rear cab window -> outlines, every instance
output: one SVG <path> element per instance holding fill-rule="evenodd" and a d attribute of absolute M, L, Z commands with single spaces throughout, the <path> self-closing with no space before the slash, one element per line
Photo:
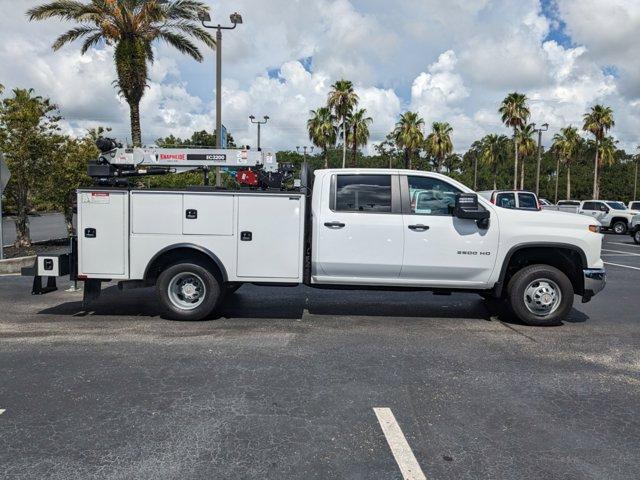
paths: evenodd
<path fill-rule="evenodd" d="M 388 213 L 392 212 L 392 175 L 383 175 L 337 174 L 335 180 L 335 195 L 333 199 L 333 210 L 344 212 L 383 213 Z"/>
<path fill-rule="evenodd" d="M 585 210 L 598 210 L 598 208 L 596 204 L 596 202 L 584 202 L 582 209 Z"/>
<path fill-rule="evenodd" d="M 640 202 L 632 202 L 630 205 L 630 209 L 635 210 L 640 210 Z"/>
<path fill-rule="evenodd" d="M 518 193 L 518 200 L 520 209 L 529 210 L 537 210 L 539 209 L 535 195 L 528 193 Z"/>

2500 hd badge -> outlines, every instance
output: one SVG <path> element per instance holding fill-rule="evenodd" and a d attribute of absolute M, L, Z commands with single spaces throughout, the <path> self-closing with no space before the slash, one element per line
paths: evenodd
<path fill-rule="evenodd" d="M 491 251 L 466 251 L 458 250 L 457 253 L 459 255 L 468 255 L 477 256 L 475 255 L 487 256 L 491 255 Z"/>

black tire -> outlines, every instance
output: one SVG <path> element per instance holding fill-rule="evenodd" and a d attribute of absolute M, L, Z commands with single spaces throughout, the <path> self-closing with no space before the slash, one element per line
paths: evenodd
<path fill-rule="evenodd" d="M 559 325 L 571 310 L 574 299 L 574 290 L 571 282 L 565 274 L 556 268 L 548 265 L 533 265 L 524 268 L 516 273 L 511 279 L 508 286 L 508 298 L 511 309 L 517 318 L 525 324 L 533 326 L 548 326 Z M 549 312 L 540 311 L 534 314 L 527 304 L 534 308 L 539 307 L 544 311 L 543 302 L 557 294 L 558 290 L 560 295 L 558 303 L 552 306 Z M 540 299 L 540 303 L 536 302 L 536 295 L 524 295 L 527 290 L 537 293 L 544 292 Z M 549 291 L 555 293 L 549 297 Z M 525 298 L 529 299 L 528 303 Z"/>
<path fill-rule="evenodd" d="M 636 229 L 633 235 L 633 239 L 636 244 L 640 245 L 640 229 Z"/>
<path fill-rule="evenodd" d="M 220 282 L 208 268 L 196 263 L 185 262 L 172 265 L 165 269 L 160 275 L 156 283 L 157 292 L 168 317 L 175 320 L 190 321 L 196 321 L 204 319 L 212 314 L 222 296 Z M 194 278 L 195 283 L 202 286 L 198 296 L 201 300 L 197 306 L 181 308 L 177 302 L 181 300 L 175 298 L 180 294 L 173 294 L 173 301 L 169 292 L 169 287 L 173 280 L 181 278 Z M 188 303 L 188 299 L 183 299 L 183 304 Z"/>
<path fill-rule="evenodd" d="M 481 293 L 479 293 L 477 294 L 485 300 L 490 300 L 494 299 L 494 295 L 490 292 L 489 293 L 483 292 Z"/>
<path fill-rule="evenodd" d="M 614 233 L 619 234 L 626 234 L 627 232 L 627 223 L 619 220 L 619 221 L 614 222 L 611 227 Z"/>

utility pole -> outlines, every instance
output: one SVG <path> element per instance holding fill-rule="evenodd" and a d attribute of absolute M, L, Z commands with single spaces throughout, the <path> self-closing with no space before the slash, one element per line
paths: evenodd
<path fill-rule="evenodd" d="M 542 132 L 547 131 L 549 127 L 549 123 L 545 123 L 539 128 L 535 130 L 539 133 L 538 134 L 537 163 L 536 180 L 536 187 L 535 192 L 537 197 L 539 195 L 540 173 L 541 164 L 542 142 Z"/>
<path fill-rule="evenodd" d="M 261 126 L 266 124 L 270 118 L 270 117 L 265 115 L 263 118 L 265 120 L 261 121 L 257 121 L 255 116 L 251 115 L 249 118 L 252 124 L 256 124 L 257 126 L 257 146 L 258 150 L 261 150 Z"/>
<path fill-rule="evenodd" d="M 633 201 L 637 200 L 637 191 L 638 171 L 638 164 L 640 160 L 640 153 L 636 155 L 635 160 L 635 169 L 634 182 L 634 186 Z M 636 147 L 640 150 L 640 146 Z"/>
<path fill-rule="evenodd" d="M 223 142 L 222 136 L 221 93 L 222 71 L 222 30 L 231 30 L 235 29 L 237 25 L 243 23 L 242 16 L 236 12 L 230 15 L 230 20 L 233 26 L 223 26 L 219 24 L 217 26 L 211 25 L 206 25 L 205 22 L 211 22 L 211 17 L 208 11 L 200 11 L 198 16 L 204 28 L 217 29 L 216 36 L 216 148 L 221 150 Z M 221 180 L 221 171 L 220 167 L 216 167 L 216 186 L 219 187 L 222 185 Z"/>

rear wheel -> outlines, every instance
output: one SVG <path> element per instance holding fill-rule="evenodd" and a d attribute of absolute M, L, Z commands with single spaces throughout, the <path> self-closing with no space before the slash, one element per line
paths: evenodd
<path fill-rule="evenodd" d="M 564 273 L 554 267 L 546 265 L 533 265 L 522 269 L 513 276 L 508 285 L 508 297 L 511 308 L 519 320 L 529 325 L 536 326 L 545 326 L 558 325 L 571 310 L 573 303 L 574 291 L 570 280 Z"/>
<path fill-rule="evenodd" d="M 160 275 L 156 285 L 158 294 L 168 316 L 176 320 L 202 320 L 213 312 L 221 296 L 221 289 L 219 281 L 209 269 L 196 263 L 178 263 L 167 268 Z"/>
<path fill-rule="evenodd" d="M 633 238 L 635 243 L 639 245 L 640 245 L 640 229 L 637 229 L 634 233 Z"/>
<path fill-rule="evenodd" d="M 613 231 L 617 234 L 625 234 L 627 231 L 627 224 L 623 221 L 616 221 L 612 226 Z"/>

